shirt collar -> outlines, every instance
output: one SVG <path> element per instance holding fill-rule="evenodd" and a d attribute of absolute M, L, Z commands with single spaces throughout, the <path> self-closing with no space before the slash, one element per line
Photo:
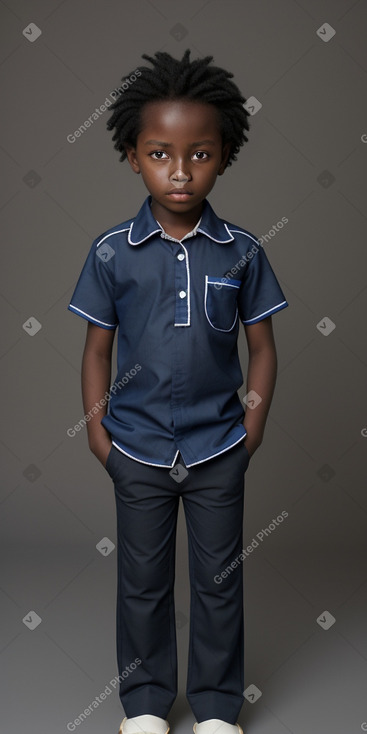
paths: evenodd
<path fill-rule="evenodd" d="M 164 231 L 154 217 L 151 211 L 150 205 L 152 198 L 150 194 L 145 200 L 138 213 L 131 224 L 128 236 L 128 242 L 132 245 L 139 245 L 154 234 L 160 234 Z M 230 232 L 225 222 L 217 216 L 206 198 L 205 198 L 201 218 L 192 231 L 192 235 L 196 232 L 206 235 L 215 242 L 224 243 L 233 241 L 234 237 Z"/>

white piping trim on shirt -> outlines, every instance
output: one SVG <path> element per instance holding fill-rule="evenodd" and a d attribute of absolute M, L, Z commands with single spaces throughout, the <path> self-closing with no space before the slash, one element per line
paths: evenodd
<path fill-rule="evenodd" d="M 242 281 L 238 279 L 233 279 L 231 280 L 236 280 L 238 284 L 228 282 L 231 279 L 226 279 L 227 281 L 226 283 L 225 280 L 225 276 L 214 279 L 214 276 L 210 276 L 206 275 L 206 282 L 210 285 L 214 285 L 214 286 L 218 285 L 226 287 L 230 287 L 239 289 L 241 285 Z M 213 279 L 209 281 L 208 278 L 213 278 Z"/>
<path fill-rule="evenodd" d="M 231 229 L 230 231 L 232 232 L 241 234 L 249 238 L 255 242 L 258 246 L 260 250 L 260 248 L 261 246 L 258 240 L 254 237 L 248 233 L 241 230 L 239 230 Z"/>
<path fill-rule="evenodd" d="M 208 285 L 216 285 L 216 283 L 210 282 L 209 284 L 208 277 L 212 276 L 205 275 L 205 280 L 204 304 L 204 307 L 207 320 L 213 329 L 223 332 L 230 332 L 233 328 L 237 320 L 238 314 L 238 308 L 236 304 L 236 313 L 234 321 L 229 329 L 221 329 L 214 326 L 209 317 L 207 310 L 207 303 Z M 222 283 L 220 279 L 216 282 L 221 285 L 225 285 L 225 286 L 234 288 L 238 290 L 240 286 L 237 286 L 233 284 L 227 283 Z"/>
<path fill-rule="evenodd" d="M 172 464 L 167 465 L 161 464 L 156 464 L 139 459 L 135 456 L 131 455 L 127 452 L 123 450 L 113 441 L 112 442 L 113 446 L 119 451 L 130 458 L 142 464 L 154 467 L 161 468 L 165 468 L 169 469 L 174 467 L 175 463 L 180 452 L 178 449 L 176 453 Z M 247 431 L 242 437 L 233 444 L 225 448 L 221 451 L 214 454 L 206 458 L 196 462 L 189 464 L 185 464 L 186 468 L 188 468 L 204 463 L 209 460 L 221 455 L 240 443 L 243 442 L 247 435 Z"/>
<path fill-rule="evenodd" d="M 139 459 L 135 456 L 131 455 L 120 447 L 113 441 L 112 440 L 112 445 L 119 451 L 130 458 L 136 461 L 145 465 L 151 466 L 159 468 L 173 468 L 180 450 L 177 450 L 176 454 L 171 465 L 159 464 L 157 464 L 145 461 L 141 459 Z"/>
<path fill-rule="evenodd" d="M 230 238 L 226 240 L 222 239 L 221 241 L 217 239 L 213 236 L 199 227 L 197 231 L 207 236 L 214 241 L 220 243 L 226 243 L 234 240 L 235 238 L 232 236 L 230 231 L 225 223 L 224 222 L 224 226 L 230 236 Z"/>
<path fill-rule="evenodd" d="M 230 236 L 229 239 L 216 239 L 214 236 L 200 228 L 202 217 L 192 231 L 186 234 L 183 239 L 191 235 L 194 235 L 198 232 L 207 236 L 214 241 L 220 243 L 226 243 L 234 240 L 232 233 L 239 233 L 251 239 L 260 247 L 259 241 L 255 237 L 244 231 L 229 228 L 226 223 L 222 224 Z M 134 219 L 130 226 L 126 228 L 112 232 L 106 235 L 98 242 L 97 247 L 107 238 L 112 235 L 127 231 L 129 232 L 127 239 L 130 245 L 137 245 L 143 242 L 152 235 L 158 233 L 166 233 L 160 224 L 156 219 L 159 228 L 151 231 L 144 237 L 140 240 L 135 242 L 131 239 L 133 227 L 136 220 Z M 180 242 L 182 240 L 176 240 Z"/>
<path fill-rule="evenodd" d="M 230 446 L 217 453 L 199 461 L 191 464 L 186 464 L 186 468 L 189 468 L 196 465 L 201 464 L 220 455 L 224 453 L 235 446 L 242 441 L 243 442 L 247 435 L 247 431 L 243 437 Z"/>
<path fill-rule="evenodd" d="M 235 240 L 231 233 L 238 233 L 248 237 L 256 243 L 260 247 L 259 241 L 248 233 L 240 230 L 232 229 L 228 228 L 227 223 L 223 225 L 230 236 L 230 238 L 226 240 L 222 239 L 222 240 L 217 239 L 209 233 L 200 228 L 202 217 L 192 231 L 186 234 L 183 239 L 191 235 L 194 235 L 199 232 L 207 236 L 214 241 L 220 243 L 225 243 Z M 151 231 L 139 241 L 133 242 L 131 238 L 133 227 L 135 223 L 135 219 L 129 227 L 109 233 L 103 236 L 96 246 L 99 247 L 104 241 L 104 240 L 113 235 L 128 231 L 129 233 L 127 238 L 130 245 L 137 245 L 149 238 L 150 236 L 159 232 L 161 233 L 165 231 L 156 219 L 159 229 Z M 181 239 L 176 241 L 181 242 Z"/>
<path fill-rule="evenodd" d="M 110 232 L 110 233 L 105 235 L 97 244 L 96 247 L 98 248 L 100 244 L 102 244 L 104 240 L 113 235 L 118 234 L 122 232 L 128 231 L 129 228 L 125 228 L 125 229 L 118 230 L 115 232 Z"/>
<path fill-rule="evenodd" d="M 251 319 L 247 320 L 243 320 L 244 325 L 245 324 L 249 324 L 254 321 L 259 320 L 263 317 L 270 313 L 280 309 L 284 306 L 289 304 L 286 300 L 282 302 L 264 312 L 260 314 L 259 314 Z"/>
<path fill-rule="evenodd" d="M 138 245 L 140 244 L 147 239 L 152 235 L 163 231 L 161 227 L 158 229 L 150 231 L 147 235 L 140 240 L 135 242 L 134 243 L 131 239 L 132 230 L 135 222 L 135 219 L 130 226 L 129 231 L 128 240 L 129 244 L 133 245 Z"/>
<path fill-rule="evenodd" d="M 116 328 L 119 324 L 109 324 L 100 320 L 99 320 L 76 307 L 72 304 L 69 304 L 68 308 L 80 314 L 85 318 L 94 322 L 101 325 L 112 328 Z"/>

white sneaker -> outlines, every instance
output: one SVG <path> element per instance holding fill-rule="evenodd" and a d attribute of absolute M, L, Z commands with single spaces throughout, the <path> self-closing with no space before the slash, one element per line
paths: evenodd
<path fill-rule="evenodd" d="M 243 731 L 241 727 L 238 723 L 234 724 L 231 724 L 219 719 L 210 719 L 199 723 L 195 722 L 193 726 L 194 734 L 243 734 Z"/>
<path fill-rule="evenodd" d="M 167 721 L 154 715 L 149 714 L 145 714 L 136 717 L 130 718 L 125 717 L 121 723 L 119 731 L 119 734 L 168 734 L 170 727 Z"/>

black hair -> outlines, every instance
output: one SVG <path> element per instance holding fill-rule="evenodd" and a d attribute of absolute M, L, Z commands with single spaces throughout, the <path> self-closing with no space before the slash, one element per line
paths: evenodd
<path fill-rule="evenodd" d="M 190 56 L 191 51 L 187 48 L 180 62 L 165 52 L 155 52 L 155 58 L 143 53 L 142 58 L 149 60 L 154 68 L 140 66 L 129 75 L 122 78 L 123 84 L 118 89 L 119 94 L 109 109 L 114 112 L 107 122 L 107 130 L 115 130 L 112 140 L 116 142 L 113 147 L 121 153 L 120 159 L 122 163 L 127 158 L 125 146 L 136 147 L 137 136 L 141 131 L 141 112 L 144 105 L 148 102 L 186 99 L 214 105 L 219 113 L 220 125 L 223 145 L 227 143 L 231 145 L 227 166 L 237 159 L 237 154 L 247 138 L 244 131 L 250 129 L 248 120 L 249 114 L 243 105 L 246 101 L 238 88 L 231 80 L 233 74 L 219 67 L 209 65 L 214 56 L 209 56 L 191 61 Z"/>

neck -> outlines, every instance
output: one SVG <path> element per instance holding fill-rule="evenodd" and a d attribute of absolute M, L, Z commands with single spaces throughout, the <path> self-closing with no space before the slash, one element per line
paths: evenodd
<path fill-rule="evenodd" d="M 187 212 L 178 213 L 170 211 L 156 202 L 152 200 L 151 206 L 151 210 L 154 217 L 160 224 L 166 233 L 175 238 L 180 239 L 192 230 L 200 219 L 203 208 L 203 201 L 196 207 Z"/>

